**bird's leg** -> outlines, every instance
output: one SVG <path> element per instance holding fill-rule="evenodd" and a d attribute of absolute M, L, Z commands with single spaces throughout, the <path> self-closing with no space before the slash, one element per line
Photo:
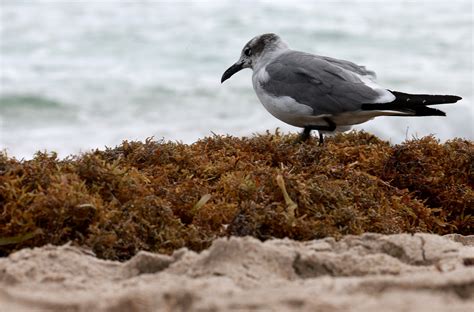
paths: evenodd
<path fill-rule="evenodd" d="M 322 120 L 326 121 L 328 125 L 318 125 L 306 126 L 300 136 L 300 141 L 302 142 L 307 140 L 310 136 L 311 129 L 312 130 L 318 130 L 319 134 L 319 144 L 322 145 L 324 144 L 324 136 L 322 132 L 323 131 L 333 131 L 336 129 L 337 125 L 329 118 L 326 117 Z"/>
<path fill-rule="evenodd" d="M 324 145 L 324 137 L 322 132 L 319 132 L 319 145 Z"/>
<path fill-rule="evenodd" d="M 301 132 L 299 139 L 298 137 L 298 142 L 304 142 L 308 139 L 310 138 L 311 127 L 304 127 L 304 129 L 302 133 Z"/>

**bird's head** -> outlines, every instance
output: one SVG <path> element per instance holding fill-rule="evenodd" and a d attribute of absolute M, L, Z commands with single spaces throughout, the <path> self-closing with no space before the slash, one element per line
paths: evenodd
<path fill-rule="evenodd" d="M 225 71 L 221 79 L 221 83 L 231 77 L 231 76 L 244 68 L 250 68 L 254 69 L 265 60 L 270 57 L 270 55 L 277 51 L 289 48 L 281 39 L 278 35 L 271 33 L 266 33 L 253 38 L 243 47 L 239 60 Z"/>

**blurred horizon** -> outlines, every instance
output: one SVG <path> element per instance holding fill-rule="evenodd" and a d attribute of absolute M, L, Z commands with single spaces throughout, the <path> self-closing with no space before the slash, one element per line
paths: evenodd
<path fill-rule="evenodd" d="M 303 1 L 252 2 L 212 1 L 197 2 L 125 1 L 0 1 L 0 150 L 6 150 L 9 156 L 28 159 L 37 151 L 56 151 L 60 157 L 119 144 L 124 140 L 143 140 L 149 137 L 191 143 L 212 133 L 246 136 L 279 128 L 284 132 L 300 132 L 298 128 L 287 125 L 268 114 L 253 92 L 250 69 L 240 72 L 221 85 L 220 78 L 225 69 L 236 61 L 244 44 L 254 36 L 268 32 L 278 33 L 293 49 L 349 60 L 376 71 L 379 85 L 392 90 L 414 93 L 449 94 L 462 96 L 463 100 L 453 105 L 436 106 L 447 113 L 447 117 L 395 118 L 381 117 L 356 127 L 396 144 L 409 138 L 433 134 L 442 141 L 456 137 L 474 140 L 473 73 L 473 19 L 472 4 L 470 0 L 445 1 L 324 1 L 316 3 Z"/>

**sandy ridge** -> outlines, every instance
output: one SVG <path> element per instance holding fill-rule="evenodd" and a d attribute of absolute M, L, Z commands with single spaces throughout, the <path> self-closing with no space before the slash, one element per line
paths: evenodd
<path fill-rule="evenodd" d="M 361 236 L 347 236 L 339 241 L 329 238 L 305 242 L 299 242 L 285 239 L 262 242 L 250 237 L 223 239 L 217 239 L 211 247 L 199 254 L 185 249 L 178 250 L 171 256 L 141 252 L 127 262 L 122 263 L 97 259 L 90 251 L 67 245 L 24 249 L 0 260 L 0 311 L 226 311 L 230 310 L 297 311 L 414 311 L 470 311 L 474 305 L 474 236 L 417 234 L 382 235 L 378 234 L 365 234 Z"/>

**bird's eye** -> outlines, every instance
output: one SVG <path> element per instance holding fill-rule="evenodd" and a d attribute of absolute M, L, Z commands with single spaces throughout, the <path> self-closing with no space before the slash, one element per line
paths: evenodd
<path fill-rule="evenodd" d="M 247 47 L 246 49 L 245 47 L 244 53 L 246 56 L 250 56 L 251 54 L 251 49 Z"/>

